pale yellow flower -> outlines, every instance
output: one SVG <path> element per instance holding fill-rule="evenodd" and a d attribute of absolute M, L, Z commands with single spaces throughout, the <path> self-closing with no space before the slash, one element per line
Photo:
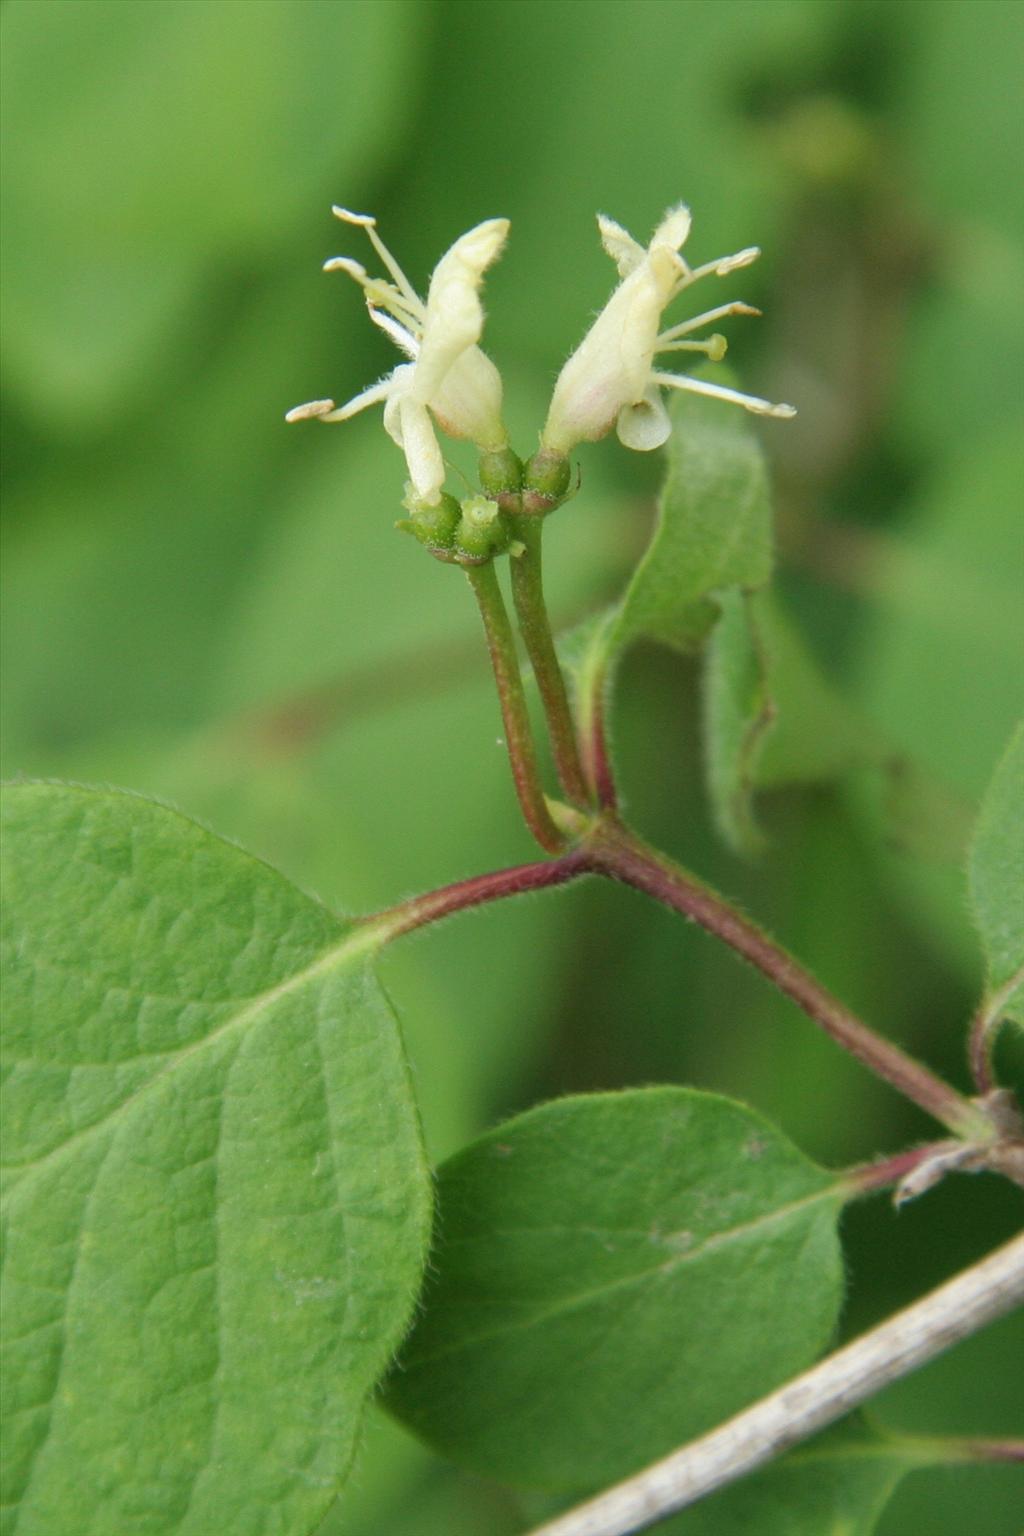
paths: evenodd
<path fill-rule="evenodd" d="M 728 315 L 760 313 L 739 300 L 724 304 L 661 331 L 662 312 L 685 290 L 706 275 L 724 276 L 753 262 L 761 252 L 755 246 L 692 269 L 680 253 L 692 224 L 688 208 L 680 204 L 668 210 L 645 250 L 623 227 L 603 215 L 597 218 L 603 246 L 616 263 L 621 281 L 576 351 L 566 362 L 557 380 L 541 442 L 544 451 L 565 456 L 579 441 L 596 441 L 615 427 L 622 442 L 631 449 L 648 450 L 662 445 L 671 428 L 661 393 L 664 388 L 683 390 L 734 403 L 758 414 L 787 418 L 796 414 L 792 406 L 770 402 L 703 379 L 662 371 L 655 366 L 656 356 L 670 352 L 698 352 L 718 362 L 727 350 L 725 338 L 717 334 L 697 341 L 690 334 Z"/>
<path fill-rule="evenodd" d="M 510 225 L 504 218 L 485 221 L 461 236 L 438 262 L 430 281 L 426 301 L 421 300 L 376 231 L 374 218 L 336 207 L 332 210 L 342 221 L 364 228 L 390 277 L 371 278 L 361 264 L 344 256 L 325 262 L 325 271 L 344 271 L 363 287 L 370 317 L 410 359 L 338 408 L 330 399 L 311 401 L 286 413 L 288 422 L 313 418 L 328 422 L 344 421 L 374 404 L 384 404 L 384 428 L 405 453 L 414 492 L 423 505 L 436 505 L 445 479 L 444 462 L 434 429 L 434 421 L 450 436 L 470 439 L 484 452 L 507 447 L 507 434 L 501 418 L 502 384 L 497 368 L 477 346 L 485 318 L 479 295 L 484 273 L 502 251 Z"/>

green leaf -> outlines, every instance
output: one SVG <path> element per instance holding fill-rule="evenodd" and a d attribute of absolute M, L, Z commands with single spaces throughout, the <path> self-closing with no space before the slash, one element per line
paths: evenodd
<path fill-rule="evenodd" d="M 11 786 L 4 798 L 7 876 L 3 1151 L 7 1362 L 4 1372 L 9 1530 L 25 1536 L 55 1533 L 204 1536 L 213 1530 L 307 1532 L 322 1516 L 345 1478 L 365 1400 L 403 1332 L 421 1274 L 430 1204 L 415 1109 L 397 1023 L 369 968 L 371 942 L 267 867 L 172 811 L 132 795 L 51 784 Z"/>
<path fill-rule="evenodd" d="M 776 709 L 768 690 L 767 659 L 752 615 L 752 595 L 735 590 L 720 595 L 721 617 L 707 650 L 704 672 L 704 738 L 706 775 L 717 825 L 726 842 L 738 851 L 753 853 L 763 848 L 764 840 L 754 818 L 752 802 L 758 763 L 766 734 L 771 731 Z"/>
<path fill-rule="evenodd" d="M 1024 723 L 1017 730 L 998 765 L 982 803 L 970 853 L 968 874 L 972 907 L 987 957 L 987 993 L 990 1006 L 997 1008 L 1000 1015 L 1024 1025 Z"/>
<path fill-rule="evenodd" d="M 656 640 L 688 654 L 700 649 L 719 613 L 715 595 L 731 588 L 754 589 L 769 581 L 772 567 L 772 525 L 767 469 L 757 438 L 741 412 L 713 401 L 682 394 L 671 403 L 673 430 L 667 446 L 668 468 L 659 503 L 659 522 L 650 546 L 630 582 L 608 645 L 616 653 L 637 639 Z"/>
<path fill-rule="evenodd" d="M 752 593 L 722 593 L 718 599 L 722 614 L 706 649 L 704 669 L 704 740 L 707 781 L 719 830 L 731 847 L 743 853 L 758 852 L 764 841 L 754 819 L 753 802 L 755 790 L 835 779 L 859 761 L 881 764 L 884 754 L 880 741 L 827 681 L 791 621 L 769 589 Z"/>
<path fill-rule="evenodd" d="M 422 1311 L 386 1389 L 390 1408 L 445 1455 L 505 1480 L 547 1488 L 576 1489 L 608 1482 L 711 1426 L 809 1363 L 826 1342 L 835 1324 L 843 1288 L 835 1221 L 840 1198 L 835 1183 L 759 1116 L 730 1100 L 689 1089 L 666 1087 L 565 1099 L 537 1108 L 504 1124 L 441 1166 L 435 1252 Z"/>
<path fill-rule="evenodd" d="M 943 1459 L 939 1450 L 931 1454 L 918 1443 L 904 1447 L 900 1439 L 879 1434 L 857 1417 L 820 1436 L 768 1468 L 703 1501 L 661 1526 L 664 1536 L 794 1536 L 872 1536 L 880 1516 L 902 1478 L 916 1467 Z"/>
<path fill-rule="evenodd" d="M 958 432 L 945 459 L 937 462 L 898 535 L 875 535 L 856 582 L 866 604 L 849 681 L 858 705 L 880 729 L 894 751 L 969 803 L 979 803 L 993 767 L 1023 709 L 1020 669 L 1006 664 L 1024 646 L 1024 621 L 1015 574 L 1019 557 L 1019 490 L 1024 463 L 1017 427 L 997 427 L 966 441 Z M 948 868 L 892 854 L 878 844 L 879 879 L 893 894 L 946 967 L 955 963 L 971 989 L 977 985 L 977 945 L 964 918 L 963 862 Z"/>

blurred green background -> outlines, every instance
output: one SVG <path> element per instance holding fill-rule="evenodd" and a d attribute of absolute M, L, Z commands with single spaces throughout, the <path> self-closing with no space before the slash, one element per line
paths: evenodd
<path fill-rule="evenodd" d="M 460 231 L 494 214 L 512 218 L 511 245 L 489 280 L 486 346 L 502 367 L 515 443 L 531 452 L 556 370 L 611 287 L 592 219 L 601 208 L 644 238 L 666 205 L 682 197 L 694 208 L 694 261 L 759 242 L 766 252 L 735 293 L 765 308 L 766 320 L 734 326 L 732 358 L 747 387 L 799 405 L 796 423 L 764 433 L 777 476 L 781 592 L 827 669 L 915 769 L 912 814 L 880 823 L 877 784 L 823 784 L 774 796 L 763 809 L 773 848 L 756 869 L 725 852 L 712 833 L 701 778 L 696 666 L 655 650 L 632 656 L 623 675 L 614 731 L 632 816 L 646 832 L 746 903 L 855 1008 L 963 1083 L 963 1029 L 981 980 L 963 892 L 959 840 L 1019 710 L 1023 184 L 1019 175 L 1022 7 L 997 0 L 214 0 L 6 0 L 4 7 L 4 772 L 121 784 L 168 799 L 271 860 L 333 905 L 362 912 L 473 872 L 532 856 L 514 804 L 485 660 L 466 583 L 393 532 L 405 467 L 372 414 L 331 430 L 283 424 L 285 408 L 318 395 L 351 396 L 395 361 L 344 277 L 319 274 L 326 256 L 367 253 L 328 213 L 332 200 L 369 210 L 417 283 Z M 386 959 L 386 980 L 405 1020 L 431 1153 L 442 1157 L 497 1117 L 558 1092 L 655 1081 L 710 1085 L 758 1104 L 814 1156 L 840 1166 L 930 1134 L 927 1123 L 818 1037 L 798 1013 L 708 940 L 624 890 L 587 886 L 484 912 L 405 943 Z M 849 1332 L 865 1326 L 1017 1228 L 1021 1202 L 992 1178 L 956 1179 L 896 1217 L 882 1199 L 848 1213 Z M 376 1416 L 352 1489 L 323 1530 L 362 1536 L 500 1536 L 523 1523 L 511 1496 L 453 1472 Z M 585 454 L 583 494 L 549 528 L 550 587 L 556 619 L 568 624 L 615 594 L 646 538 L 659 465 L 609 441 Z M 878 1417 L 909 1429 L 996 1434 L 1021 1430 L 1006 1362 L 1022 1331 L 1010 1320 L 886 1395 Z M 911 1477 L 881 1523 L 883 1536 L 1017 1536 L 1023 1487 L 1017 1471 L 983 1469 Z"/>

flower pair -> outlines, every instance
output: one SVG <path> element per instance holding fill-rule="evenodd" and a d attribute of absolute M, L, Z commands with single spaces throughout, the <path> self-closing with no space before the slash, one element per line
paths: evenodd
<path fill-rule="evenodd" d="M 384 403 L 384 427 L 405 453 L 415 499 L 426 508 L 439 504 L 446 468 L 434 429 L 435 423 L 451 436 L 469 439 L 487 454 L 506 449 L 509 441 L 501 416 L 502 386 L 499 372 L 478 346 L 485 318 L 479 296 L 484 274 L 502 252 L 510 225 L 503 219 L 486 220 L 460 237 L 435 267 L 424 303 L 377 234 L 374 218 L 334 207 L 337 218 L 364 228 L 389 277 L 373 279 L 361 264 L 343 256 L 327 261 L 324 269 L 345 271 L 364 289 L 369 315 L 409 359 L 339 408 L 332 400 L 316 400 L 289 411 L 286 420 L 344 421 L 372 404 Z M 621 281 L 558 377 L 541 440 L 542 453 L 564 458 L 579 441 L 597 441 L 614 427 L 624 445 L 641 451 L 661 446 L 671 431 L 661 392 L 669 387 L 733 402 L 755 413 L 788 418 L 794 407 L 778 405 L 702 379 L 663 371 L 654 364 L 660 353 L 696 352 L 718 362 L 727 350 L 723 335 L 692 339 L 692 333 L 726 316 L 759 312 L 735 300 L 661 331 L 662 312 L 684 291 L 706 275 L 724 276 L 755 261 L 760 251 L 753 247 L 695 268 L 679 254 L 690 230 L 690 212 L 682 205 L 669 209 L 645 249 L 622 226 L 601 215 L 597 221 L 604 248 L 616 263 Z"/>

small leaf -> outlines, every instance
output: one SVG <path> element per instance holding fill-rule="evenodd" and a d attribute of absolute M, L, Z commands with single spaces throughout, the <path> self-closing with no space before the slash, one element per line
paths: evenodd
<path fill-rule="evenodd" d="M 308 1532 L 330 1506 L 351 1459 L 364 1402 L 407 1323 L 423 1260 L 430 1197 L 407 1069 L 396 1021 L 369 968 L 369 942 L 263 864 L 167 809 L 131 795 L 50 784 L 12 786 L 3 797 L 7 862 L 4 1163 L 7 1502 L 17 1535 L 207 1536 L 212 1531 Z"/>
<path fill-rule="evenodd" d="M 975 920 L 983 941 L 987 962 L 987 994 L 991 1005 L 997 1005 L 1000 1015 L 1024 1025 L 1024 723 L 1017 730 L 996 769 L 981 806 L 969 859 L 969 889 Z"/>
<path fill-rule="evenodd" d="M 705 754 L 709 790 L 720 831 L 730 845 L 740 853 L 758 852 L 764 841 L 753 816 L 755 790 L 834 779 L 859 762 L 883 763 L 884 749 L 879 739 L 827 681 L 785 612 L 769 590 L 753 593 L 721 593 L 718 600 L 723 615 L 712 633 L 705 655 L 704 680 Z"/>
<path fill-rule="evenodd" d="M 757 853 L 765 842 L 754 818 L 752 802 L 758 761 L 766 734 L 770 731 L 776 710 L 768 691 L 767 663 L 750 610 L 752 596 L 735 590 L 720 595 L 721 618 L 714 631 L 706 655 L 704 674 L 704 739 L 707 780 L 718 827 L 726 842 L 738 852 Z"/>
<path fill-rule="evenodd" d="M 616 625 L 607 642 L 615 653 L 639 638 L 656 640 L 689 654 L 700 649 L 718 615 L 716 594 L 731 588 L 755 589 L 769 581 L 772 567 L 772 522 L 767 470 L 758 440 L 742 413 L 712 401 L 681 395 L 671 405 L 673 428 L 668 445 L 668 470 L 659 503 L 659 522 L 651 543 L 626 592 Z"/>
<path fill-rule="evenodd" d="M 840 1196 L 833 1181 L 752 1110 L 715 1095 L 670 1087 L 564 1099 L 514 1118 L 441 1166 L 435 1252 L 422 1312 L 387 1387 L 390 1408 L 445 1455 L 507 1481 L 570 1491 L 604 1484 L 708 1428 L 808 1364 L 825 1344 L 836 1322 L 843 1290 L 835 1225 Z"/>

